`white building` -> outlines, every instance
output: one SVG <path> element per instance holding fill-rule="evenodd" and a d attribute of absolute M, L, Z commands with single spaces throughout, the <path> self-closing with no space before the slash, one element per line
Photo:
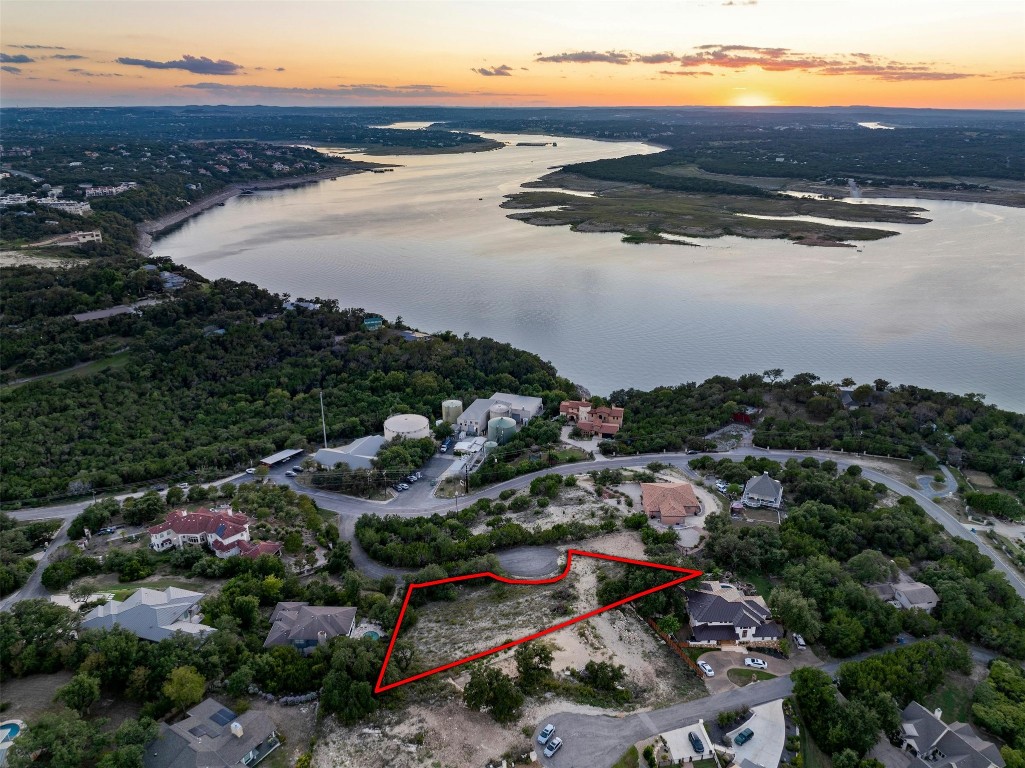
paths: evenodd
<path fill-rule="evenodd" d="M 489 418 L 504 416 L 512 418 L 520 427 L 543 412 L 543 400 L 538 397 L 532 397 L 500 392 L 496 392 L 489 399 L 477 399 L 455 420 L 459 430 L 473 437 L 486 431 Z"/>

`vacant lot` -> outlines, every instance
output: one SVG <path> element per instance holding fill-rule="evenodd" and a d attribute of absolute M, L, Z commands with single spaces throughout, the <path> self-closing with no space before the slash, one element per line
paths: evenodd
<path fill-rule="evenodd" d="M 0 699 L 9 705 L 2 715 L 3 719 L 18 719 L 29 722 L 48 711 L 59 711 L 64 705 L 52 701 L 56 690 L 67 683 L 73 677 L 69 671 L 43 675 L 32 675 L 26 678 L 5 680 L 3 684 Z"/>

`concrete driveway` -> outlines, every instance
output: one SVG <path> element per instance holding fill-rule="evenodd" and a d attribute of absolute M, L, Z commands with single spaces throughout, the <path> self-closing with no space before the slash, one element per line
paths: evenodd
<path fill-rule="evenodd" d="M 773 768 L 778 765 L 785 744 L 786 732 L 782 698 L 767 703 L 752 707 L 752 717 L 740 727 L 728 733 L 731 740 L 742 730 L 749 727 L 754 733 L 754 737 L 744 744 L 733 747 L 736 756 L 734 761 L 739 764 L 744 758 L 758 765 Z"/>
<path fill-rule="evenodd" d="M 744 664 L 744 659 L 749 657 L 765 660 L 768 666 L 765 671 L 778 677 L 789 675 L 795 667 L 793 660 L 784 660 L 756 652 L 748 652 L 739 647 L 729 650 L 721 650 L 705 653 L 700 656 L 700 660 L 710 664 L 715 672 L 714 676 L 705 678 L 706 686 L 710 694 L 716 694 L 741 687 L 729 680 L 728 673 L 729 669 L 747 669 Z"/>

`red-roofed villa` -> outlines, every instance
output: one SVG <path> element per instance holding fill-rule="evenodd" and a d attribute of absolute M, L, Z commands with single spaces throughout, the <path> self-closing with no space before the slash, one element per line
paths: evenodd
<path fill-rule="evenodd" d="M 193 512 L 182 510 L 171 511 L 164 523 L 148 528 L 151 549 L 160 552 L 189 545 L 209 545 L 219 559 L 238 555 L 255 558 L 263 554 L 281 555 L 281 544 L 276 542 L 251 542 L 249 531 L 249 520 L 246 515 L 225 511 L 213 511 L 206 509 L 200 509 Z"/>
<path fill-rule="evenodd" d="M 649 519 L 658 517 L 661 522 L 667 525 L 678 525 L 688 516 L 701 515 L 701 505 L 695 494 L 692 486 L 687 483 L 641 483 L 642 502 L 645 512 Z"/>
<path fill-rule="evenodd" d="M 624 409 L 615 407 L 595 406 L 586 401 L 563 401 L 560 405 L 560 415 L 566 416 L 569 422 L 576 424 L 580 431 L 590 435 L 597 434 L 602 437 L 610 437 L 615 435 L 623 425 Z"/>

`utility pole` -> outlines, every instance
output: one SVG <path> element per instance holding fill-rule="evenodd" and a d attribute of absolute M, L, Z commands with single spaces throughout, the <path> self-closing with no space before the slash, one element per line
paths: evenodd
<path fill-rule="evenodd" d="M 320 404 L 322 420 L 323 437 L 324 443 L 324 449 L 328 448 L 326 428 L 326 422 L 323 399 L 323 389 L 320 392 Z"/>

